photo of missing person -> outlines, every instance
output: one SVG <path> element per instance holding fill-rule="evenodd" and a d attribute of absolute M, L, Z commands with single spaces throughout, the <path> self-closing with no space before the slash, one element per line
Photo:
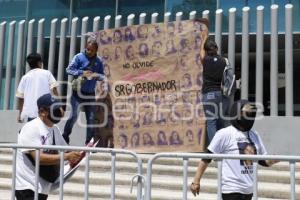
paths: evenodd
<path fill-rule="evenodd" d="M 128 127 L 125 125 L 126 117 L 124 114 L 121 114 L 117 117 L 119 117 L 119 124 L 118 128 L 121 130 L 125 129 Z"/>
<path fill-rule="evenodd" d="M 161 36 L 161 28 L 157 25 L 155 25 L 153 29 L 153 30 L 152 34 L 151 34 L 153 38 L 157 39 L 158 38 Z"/>
<path fill-rule="evenodd" d="M 134 113 L 132 116 L 131 121 L 132 127 L 136 129 L 140 127 L 140 115 L 138 113 Z"/>
<path fill-rule="evenodd" d="M 184 29 L 183 23 L 181 22 L 179 22 L 178 25 L 178 33 L 182 33 Z"/>
<path fill-rule="evenodd" d="M 183 111 L 183 118 L 182 118 L 185 123 L 189 126 L 192 126 L 193 124 L 193 114 L 191 110 L 191 108 L 185 108 Z"/>
<path fill-rule="evenodd" d="M 177 49 L 175 47 L 174 40 L 168 40 L 166 43 L 166 55 L 173 54 L 177 52 Z"/>
<path fill-rule="evenodd" d="M 109 37 L 108 36 L 106 31 L 100 31 L 100 42 L 102 45 L 111 44 L 111 38 Z"/>
<path fill-rule="evenodd" d="M 199 50 L 201 46 L 202 40 L 200 36 L 198 34 L 195 38 L 194 47 L 195 50 Z"/>
<path fill-rule="evenodd" d="M 197 137 L 198 141 L 198 144 L 201 144 L 202 134 L 202 129 L 201 127 L 198 131 Z"/>
<path fill-rule="evenodd" d="M 178 124 L 181 119 L 181 115 L 178 111 L 174 110 L 174 111 L 169 113 L 168 116 L 168 118 L 169 116 L 168 121 L 174 124 Z"/>
<path fill-rule="evenodd" d="M 138 132 L 136 132 L 132 135 L 131 140 L 131 147 L 134 148 L 139 146 L 140 142 L 140 136 Z"/>
<path fill-rule="evenodd" d="M 180 41 L 180 52 L 183 53 L 187 53 L 191 50 L 190 45 L 190 43 L 188 39 L 184 38 L 183 37 Z"/>
<path fill-rule="evenodd" d="M 124 41 L 129 42 L 133 42 L 135 39 L 135 37 L 131 28 L 129 27 L 127 27 L 125 28 Z"/>
<path fill-rule="evenodd" d="M 143 145 L 146 146 L 153 146 L 155 144 L 149 132 L 145 132 L 143 135 Z"/>
<path fill-rule="evenodd" d="M 192 84 L 191 75 L 187 73 L 182 76 L 181 87 L 183 89 L 187 89 L 191 88 Z"/>
<path fill-rule="evenodd" d="M 123 133 L 119 135 L 118 140 L 119 147 L 123 149 L 127 147 L 128 143 L 127 136 Z"/>
<path fill-rule="evenodd" d="M 122 34 L 121 30 L 118 30 L 118 29 L 114 31 L 113 36 L 113 43 L 117 44 L 121 42 L 122 42 Z"/>
<path fill-rule="evenodd" d="M 256 147 L 252 144 L 247 142 L 238 142 L 239 153 L 241 154 L 252 155 L 256 155 L 257 153 Z M 251 160 L 240 160 L 240 165 L 245 166 L 251 166 L 253 165 L 253 161 Z"/>
<path fill-rule="evenodd" d="M 114 59 L 117 61 L 120 61 L 122 58 L 122 48 L 119 46 L 118 45 L 115 49 Z"/>
<path fill-rule="evenodd" d="M 197 75 L 196 79 L 196 83 L 197 85 L 200 89 L 201 91 L 203 83 L 203 79 L 202 72 L 199 72 Z"/>
<path fill-rule="evenodd" d="M 137 32 L 137 36 L 141 41 L 142 39 L 142 41 L 147 39 L 148 37 L 148 29 L 147 25 L 140 25 L 139 27 L 138 25 Z"/>
<path fill-rule="evenodd" d="M 156 123 L 160 125 L 166 125 L 167 121 L 166 117 L 166 113 L 161 112 L 157 112 L 157 116 Z"/>
<path fill-rule="evenodd" d="M 152 111 L 148 111 L 144 114 L 143 119 L 143 125 L 148 126 L 152 124 L 153 120 L 153 115 Z"/>
<path fill-rule="evenodd" d="M 104 64 L 104 73 L 107 78 L 109 78 L 111 76 L 110 69 L 109 65 L 108 64 Z"/>
<path fill-rule="evenodd" d="M 198 67 L 201 68 L 202 67 L 201 58 L 200 54 L 196 54 L 195 58 L 195 62 Z"/>
<path fill-rule="evenodd" d="M 136 59 L 134 49 L 132 45 L 128 45 L 126 49 L 125 54 L 127 60 L 131 61 L 135 59 Z"/>
<path fill-rule="evenodd" d="M 188 64 L 188 56 L 185 54 L 181 55 L 180 55 L 178 59 L 178 65 L 181 70 L 186 71 L 187 71 L 189 67 Z"/>
<path fill-rule="evenodd" d="M 185 92 L 182 92 L 181 96 L 182 94 L 182 102 L 185 103 L 191 103 L 192 105 L 193 102 L 191 92 L 187 91 L 183 91 Z"/>
<path fill-rule="evenodd" d="M 202 102 L 202 91 L 197 91 L 196 96 L 196 103 L 198 104 Z"/>
<path fill-rule="evenodd" d="M 188 129 L 186 132 L 186 138 L 189 140 L 187 141 L 191 143 L 192 142 L 194 142 L 194 135 L 192 130 Z"/>
<path fill-rule="evenodd" d="M 172 131 L 170 138 L 170 145 L 182 145 L 183 143 L 183 141 L 181 140 L 177 131 Z"/>
<path fill-rule="evenodd" d="M 157 145 L 161 145 L 159 146 L 164 145 L 168 145 L 168 142 L 164 131 L 159 131 L 157 137 Z"/>
<path fill-rule="evenodd" d="M 110 48 L 104 48 L 102 51 L 102 55 L 101 55 L 103 59 L 107 62 L 110 62 L 112 60 L 111 55 L 109 49 Z"/>
<path fill-rule="evenodd" d="M 169 22 L 167 25 L 167 33 L 168 37 L 174 37 L 175 35 L 175 24 L 173 22 Z"/>
<path fill-rule="evenodd" d="M 143 58 L 148 56 L 149 54 L 149 49 L 147 44 L 145 43 L 141 43 L 139 46 L 139 53 L 140 57 L 142 57 Z"/>
<path fill-rule="evenodd" d="M 162 42 L 160 41 L 155 41 L 152 46 L 152 56 L 158 57 L 162 55 L 162 52 L 161 54 L 162 50 Z"/>

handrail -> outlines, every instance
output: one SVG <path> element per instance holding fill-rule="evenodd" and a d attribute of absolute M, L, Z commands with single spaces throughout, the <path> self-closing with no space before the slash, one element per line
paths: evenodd
<path fill-rule="evenodd" d="M 296 200 L 295 189 L 295 162 L 300 162 L 300 156 L 280 155 L 245 155 L 223 154 L 218 154 L 196 153 L 159 153 L 154 155 L 151 159 L 148 160 L 147 169 L 146 188 L 145 186 L 146 194 L 146 200 L 151 200 L 151 195 L 152 173 L 152 168 L 154 161 L 158 159 L 163 157 L 168 158 L 182 158 L 184 162 L 183 163 L 183 184 L 184 182 L 183 189 L 183 200 L 187 200 L 187 194 L 184 193 L 187 192 L 187 175 L 188 159 L 192 158 L 211 159 L 218 161 L 218 199 L 221 199 L 221 182 L 222 164 L 222 160 L 225 159 L 246 160 L 250 160 L 254 161 L 254 194 L 253 196 L 255 200 L 257 199 L 257 162 L 260 160 L 272 160 L 285 161 L 290 162 L 291 186 L 291 200 Z"/>
<path fill-rule="evenodd" d="M 9 148 L 13 149 L 12 183 L 11 195 L 11 199 L 14 200 L 15 192 L 15 185 L 16 163 L 16 153 L 17 149 L 32 149 L 36 150 L 37 157 L 36 162 L 36 169 L 35 173 L 38 174 L 39 172 L 39 162 L 40 162 L 39 158 L 40 150 L 45 149 L 53 150 L 57 150 L 60 152 L 60 156 L 61 172 L 64 165 L 63 155 L 65 151 L 83 151 L 87 152 L 86 166 L 89 167 L 89 160 L 90 152 L 97 153 L 95 152 L 110 153 L 112 156 L 112 165 L 114 165 L 115 161 L 116 154 L 125 154 L 133 156 L 136 160 L 137 164 L 137 175 L 142 176 L 142 161 L 140 157 L 134 152 L 126 150 L 118 149 L 107 148 L 89 147 L 67 146 L 51 145 L 35 146 L 24 145 L 14 144 L 9 144 L 0 144 L 0 148 Z M 142 200 L 142 179 L 138 177 L 137 182 L 137 200 Z M 112 177 L 111 192 L 112 190 L 111 199 L 114 200 L 116 195 L 114 194 L 115 190 L 115 168 L 112 168 Z M 60 182 L 59 192 L 60 200 L 64 199 L 63 198 L 63 184 L 64 183 Z M 85 170 L 85 185 L 89 183 L 88 174 L 90 170 Z M 88 199 L 88 184 L 85 188 L 85 199 Z M 35 200 L 37 200 L 38 189 L 36 186 L 35 191 Z M 38 176 L 36 176 L 36 185 L 38 182 Z M 59 178 L 62 180 L 62 173 Z"/>

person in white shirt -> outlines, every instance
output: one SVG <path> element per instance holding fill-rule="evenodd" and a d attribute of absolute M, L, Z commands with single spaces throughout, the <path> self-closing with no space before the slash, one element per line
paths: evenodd
<path fill-rule="evenodd" d="M 256 131 L 252 130 L 256 115 L 256 106 L 248 101 L 246 100 L 241 100 L 234 103 L 231 109 L 231 126 L 219 130 L 213 138 L 207 149 L 208 153 L 223 154 L 258 154 L 263 155 L 268 154 L 260 137 Z M 222 200 L 251 200 L 253 195 L 253 162 L 249 160 L 242 160 L 224 159 L 222 163 Z M 192 193 L 196 196 L 200 190 L 200 181 L 208 165 L 211 161 L 211 159 L 202 159 L 199 163 L 194 179 L 190 187 Z M 269 167 L 278 162 L 273 160 L 262 160 L 257 163 L 263 166 Z"/>
<path fill-rule="evenodd" d="M 51 93 L 58 96 L 57 88 L 58 84 L 50 71 L 43 69 L 43 63 L 41 55 L 37 53 L 30 53 L 26 59 L 30 67 L 30 71 L 29 71 L 22 77 L 17 89 L 16 94 L 17 99 L 18 97 L 18 107 L 19 113 L 18 118 L 18 122 L 21 123 L 24 121 L 30 121 L 38 116 L 38 109 L 36 103 L 37 99 L 44 94 Z"/>
<path fill-rule="evenodd" d="M 59 101 L 51 96 L 51 94 L 46 94 L 37 99 L 37 104 L 39 116 L 31 121 L 25 124 L 18 135 L 18 144 L 22 145 L 31 146 L 56 145 L 67 145 L 63 138 L 59 129 L 55 124 L 57 124 L 63 116 L 63 110 Z M 18 200 L 34 200 L 35 180 L 35 158 L 36 154 L 34 149 L 18 149 L 17 154 L 16 177 L 16 188 L 15 195 Z M 60 154 L 51 154 L 44 148 L 40 153 L 40 174 L 38 184 L 38 200 L 46 200 L 50 191 L 52 183 L 41 175 L 43 166 L 59 166 L 60 160 Z M 70 162 L 76 162 L 81 156 L 80 152 L 71 151 L 64 154 L 64 159 Z M 46 172 L 52 176 L 56 176 L 50 171 Z"/>

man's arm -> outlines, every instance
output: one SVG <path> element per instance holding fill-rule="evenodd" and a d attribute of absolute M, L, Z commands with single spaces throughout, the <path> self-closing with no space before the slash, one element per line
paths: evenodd
<path fill-rule="evenodd" d="M 53 87 L 51 90 L 51 91 L 53 95 L 58 97 L 59 96 L 58 92 L 57 87 Z"/>
<path fill-rule="evenodd" d="M 80 69 L 80 67 L 78 55 L 75 55 L 72 60 L 71 62 L 66 69 L 67 74 L 75 76 L 81 76 L 83 74 L 83 70 Z"/>
<path fill-rule="evenodd" d="M 194 196 L 199 195 L 200 187 L 200 181 L 209 163 L 209 162 L 206 161 L 208 160 L 201 160 L 198 165 L 198 167 L 192 183 L 191 184 L 190 188 L 192 193 L 193 193 Z"/>
<path fill-rule="evenodd" d="M 259 160 L 258 163 L 259 164 L 262 166 L 266 167 L 270 167 L 275 164 L 281 161 L 275 160 Z"/>
<path fill-rule="evenodd" d="M 21 115 L 23 108 L 24 102 L 24 98 L 18 98 L 18 108 L 17 109 L 19 110 L 18 119 L 17 119 L 19 123 L 22 123 L 21 116 Z"/>
<path fill-rule="evenodd" d="M 58 154 L 52 154 L 42 153 L 41 151 L 40 156 L 40 165 L 55 165 L 60 163 L 60 155 Z M 76 162 L 80 157 L 81 156 L 80 152 L 76 152 L 72 151 L 73 152 L 68 152 L 64 154 L 64 160 L 67 160 L 71 162 Z M 36 155 L 35 151 L 30 151 L 29 154 L 33 159 L 35 162 Z"/>

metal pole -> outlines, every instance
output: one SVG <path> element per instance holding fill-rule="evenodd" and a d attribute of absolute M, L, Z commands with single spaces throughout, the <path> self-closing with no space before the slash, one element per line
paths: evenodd
<path fill-rule="evenodd" d="M 40 20 L 39 19 L 38 26 L 37 42 L 37 53 L 40 53 L 42 56 L 43 58 L 44 46 L 44 24 L 45 20 L 44 18 Z"/>
<path fill-rule="evenodd" d="M 215 15 L 216 13 L 215 26 L 215 41 L 218 47 L 218 54 L 221 54 L 222 50 L 222 18 L 223 10 L 221 9 L 217 9 Z"/>
<path fill-rule="evenodd" d="M 35 181 L 34 200 L 38 200 L 38 193 L 39 191 L 38 192 L 39 186 L 39 170 L 40 166 L 39 168 L 40 164 L 40 149 L 36 149 L 35 152 Z"/>
<path fill-rule="evenodd" d="M 294 98 L 293 91 L 293 6 L 292 4 L 289 4 L 285 5 L 285 77 L 286 85 L 285 89 L 286 107 L 286 116 L 292 116 L 294 115 L 293 96 Z"/>
<path fill-rule="evenodd" d="M 295 187 L 296 182 L 295 181 L 295 162 L 290 162 L 290 182 L 291 190 L 290 195 L 291 193 L 291 197 L 290 199 L 292 200 L 296 200 Z"/>
<path fill-rule="evenodd" d="M 222 160 L 218 160 L 220 161 L 217 161 L 218 167 L 218 172 L 217 179 L 218 177 L 217 182 L 218 182 L 217 185 L 218 183 L 217 198 L 218 200 L 222 200 Z"/>
<path fill-rule="evenodd" d="M 195 11 L 191 11 L 189 14 L 189 19 L 192 20 L 196 18 L 196 16 L 197 12 Z"/>
<path fill-rule="evenodd" d="M 235 38 L 236 30 L 235 32 L 236 24 L 236 20 L 235 22 L 236 14 L 236 8 L 230 8 L 229 11 L 229 25 L 228 42 L 228 59 L 232 68 L 235 70 Z"/>
<path fill-rule="evenodd" d="M 93 32 L 97 32 L 99 30 L 100 16 L 96 16 L 93 21 Z"/>
<path fill-rule="evenodd" d="M 146 13 L 141 13 L 139 17 L 139 23 L 140 25 L 145 24 L 146 17 Z"/>
<path fill-rule="evenodd" d="M 270 78 L 270 106 L 271 110 L 270 115 L 273 116 L 277 116 L 278 114 L 278 5 L 275 4 L 271 6 L 271 42 L 270 40 L 271 45 L 270 49 L 271 53 L 271 59 L 270 57 L 271 62 L 270 71 L 271 71 Z"/>
<path fill-rule="evenodd" d="M 249 78 L 249 17 L 250 7 L 245 7 L 243 8 L 242 27 L 242 55 L 241 74 L 241 98 L 244 99 L 248 99 Z"/>
<path fill-rule="evenodd" d="M 116 0 L 115 12 L 115 16 L 119 15 L 118 14 L 119 8 L 119 0 Z"/>
<path fill-rule="evenodd" d="M 253 200 L 257 200 L 258 196 L 258 186 L 257 182 L 258 180 L 257 175 L 258 177 L 257 169 L 257 165 L 258 165 L 257 161 L 254 161 L 253 164 L 253 177 L 254 175 L 253 180 L 254 178 L 253 183 L 254 181 L 253 190 Z"/>
<path fill-rule="evenodd" d="M 151 18 L 151 24 L 157 23 L 158 13 L 152 13 Z"/>
<path fill-rule="evenodd" d="M 11 84 L 11 80 L 13 60 L 14 45 L 14 41 L 15 27 L 16 21 L 12 21 L 9 25 L 9 31 L 8 42 L 8 46 L 7 51 L 8 49 L 7 56 L 7 60 L 6 73 L 5 84 L 4 103 L 3 108 L 4 110 L 8 110 L 10 106 L 10 96 Z"/>
<path fill-rule="evenodd" d="M 116 158 L 116 154 L 117 153 L 113 152 L 111 154 L 112 158 L 111 156 L 111 200 L 115 200 L 115 176 L 116 164 L 115 166 Z"/>
<path fill-rule="evenodd" d="M 89 199 L 89 176 L 90 160 L 90 152 L 86 152 L 85 170 L 85 186 L 84 199 L 87 200 Z"/>
<path fill-rule="evenodd" d="M 263 62 L 264 46 L 263 41 L 264 43 L 264 7 L 262 6 L 258 6 L 257 9 L 257 23 L 256 44 L 256 102 L 262 105 L 263 105 L 263 72 L 264 74 L 263 66 Z"/>
<path fill-rule="evenodd" d="M 122 15 L 119 15 L 115 17 L 115 28 L 119 28 L 121 25 L 121 23 Z"/>
<path fill-rule="evenodd" d="M 127 18 L 127 26 L 130 26 L 134 24 L 134 20 L 135 16 L 134 14 L 130 14 Z"/>
<path fill-rule="evenodd" d="M 64 195 L 63 193 L 64 189 L 63 191 L 64 179 L 64 151 L 60 151 L 60 174 L 59 181 L 60 179 L 59 186 L 59 200 L 63 200 L 63 195 Z"/>
<path fill-rule="evenodd" d="M 170 14 L 170 12 L 166 12 L 164 15 L 164 23 L 166 23 L 170 21 L 171 12 Z"/>
<path fill-rule="evenodd" d="M 104 29 L 109 29 L 110 25 L 110 21 L 111 17 L 112 16 L 108 15 L 106 17 L 105 15 L 104 22 Z"/>
<path fill-rule="evenodd" d="M 51 21 L 50 39 L 49 53 L 48 62 L 48 70 L 52 73 L 54 73 L 55 54 L 56 44 L 56 31 L 57 23 L 58 19 L 56 18 Z"/>
<path fill-rule="evenodd" d="M 35 20 L 33 19 L 29 21 L 28 26 L 27 40 L 26 55 L 28 55 L 33 52 L 33 32 Z M 27 62 L 26 63 L 26 71 L 27 73 L 30 69 L 30 68 Z"/>
<path fill-rule="evenodd" d="M 183 161 L 183 200 L 187 200 L 188 184 L 188 158 L 184 158 Z"/>
<path fill-rule="evenodd" d="M 84 17 L 82 20 L 81 35 L 80 51 L 82 52 L 85 48 L 86 40 L 87 36 L 86 36 L 88 25 L 88 23 L 89 17 Z"/>
<path fill-rule="evenodd" d="M 63 81 L 65 69 L 65 60 L 66 42 L 66 38 L 67 24 L 68 20 L 69 19 L 65 18 L 61 20 L 60 35 L 59 52 L 58 63 L 58 67 L 57 80 L 61 82 Z M 59 89 L 59 94 L 62 95 L 62 86 L 60 86 Z"/>
<path fill-rule="evenodd" d="M 0 24 L 0 95 L 2 91 L 1 92 L 2 84 L 2 74 L 4 59 L 3 60 L 4 56 L 5 43 L 6 27 L 6 23 L 5 21 Z"/>
<path fill-rule="evenodd" d="M 17 149 L 15 148 L 13 148 L 13 153 L 12 168 L 12 180 L 11 195 L 11 200 L 14 200 L 15 198 L 15 193 L 16 177 L 16 165 Z"/>
<path fill-rule="evenodd" d="M 202 18 L 205 18 L 209 20 L 209 15 L 210 11 L 208 10 L 204 10 L 202 13 Z"/>
<path fill-rule="evenodd" d="M 183 12 L 177 12 L 176 15 L 176 22 L 178 22 L 182 20 Z"/>
<path fill-rule="evenodd" d="M 18 27 L 18 35 L 17 48 L 17 52 L 16 65 L 15 80 L 14 91 L 17 91 L 18 84 L 19 84 L 22 72 L 23 54 L 24 37 L 25 21 L 26 20 L 23 20 L 19 22 Z M 16 110 L 17 108 L 17 98 L 14 94 L 14 100 L 13 109 Z"/>

